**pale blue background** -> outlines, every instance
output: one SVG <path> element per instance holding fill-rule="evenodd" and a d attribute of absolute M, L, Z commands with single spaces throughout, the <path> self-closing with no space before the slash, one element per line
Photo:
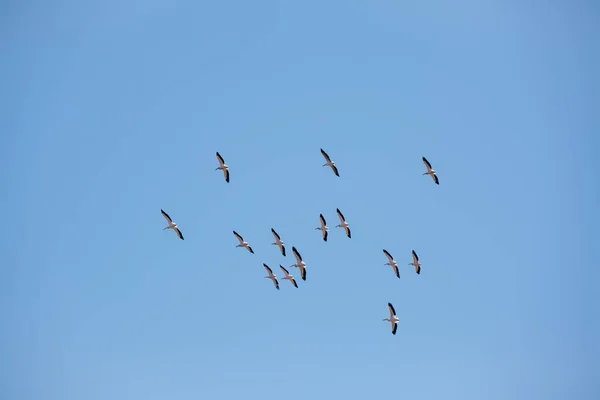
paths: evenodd
<path fill-rule="evenodd" d="M 599 119 L 600 5 L 593 1 L 460 0 L 456 1 L 226 1 L 71 1 L 3 1 L 0 21 L 1 165 L 3 222 L 0 268 L 0 396 L 3 400 L 190 399 L 600 399 L 598 215 Z M 289 249 L 296 244 L 308 265 L 308 280 L 296 289 L 283 280 L 278 292 L 265 277 L 262 263 L 290 266 L 293 257 L 283 258 L 271 243 L 270 227 L 277 228 Z M 334 229 L 336 206 L 344 212 L 354 231 L 352 240 L 335 228 L 326 244 L 315 229 L 321 211 Z M 164 228 L 161 207 L 181 226 L 185 242 Z M 396 337 L 386 321 L 388 300 L 394 304 L 401 320 Z M 231 167 L 231 184 L 225 184 L 214 155 L 218 149 Z M 338 162 L 341 178 L 322 166 L 321 146 Z M 402 279 L 395 278 L 381 249 L 387 248 L 400 262 Z M 424 175 L 423 156 L 439 171 L 440 187 Z M 256 255 L 235 247 L 234 228 L 253 245 Z M 409 265 L 411 248 L 419 253 L 423 266 L 420 276 Z"/>

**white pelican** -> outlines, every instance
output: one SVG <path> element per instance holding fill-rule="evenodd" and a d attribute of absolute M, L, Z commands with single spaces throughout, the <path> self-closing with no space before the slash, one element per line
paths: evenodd
<path fill-rule="evenodd" d="M 397 328 L 397 324 L 399 320 L 396 315 L 396 313 L 392 304 L 388 302 L 388 306 L 390 314 L 390 318 L 383 319 L 383 321 L 388 321 L 392 323 L 392 334 L 395 335 L 396 333 Z"/>
<path fill-rule="evenodd" d="M 242 247 L 246 248 L 249 252 L 254 254 L 254 253 L 248 242 L 244 241 L 243 237 L 239 235 L 236 231 L 233 231 L 233 233 L 237 238 L 239 240 L 240 244 L 235 247 Z"/>
<path fill-rule="evenodd" d="M 328 233 L 329 229 L 326 224 L 326 221 L 322 214 L 320 214 L 320 220 L 321 226 L 314 229 L 316 230 L 320 230 L 322 233 L 323 240 L 326 242 L 327 241 Z"/>
<path fill-rule="evenodd" d="M 331 161 L 331 160 L 328 154 L 322 149 L 320 149 L 321 152 L 327 162 L 323 165 L 323 167 L 328 166 L 330 166 L 335 174 L 335 175 L 339 177 L 339 173 L 337 168 L 335 164 L 335 162 Z"/>
<path fill-rule="evenodd" d="M 275 242 L 271 244 L 273 245 L 277 245 L 279 248 L 283 256 L 286 256 L 286 252 L 285 248 L 284 243 L 285 242 L 281 241 L 280 237 L 274 229 L 272 228 L 271 230 L 274 237 L 275 237 Z"/>
<path fill-rule="evenodd" d="M 164 230 L 168 229 L 172 229 L 176 232 L 180 239 L 184 240 L 183 236 L 176 223 L 174 223 L 170 217 L 166 212 L 161 209 L 161 212 L 164 217 L 168 222 L 168 226 L 162 229 Z"/>
<path fill-rule="evenodd" d="M 435 171 L 436 170 L 432 169 L 431 165 L 425 157 L 422 157 L 422 159 L 424 163 L 427 168 L 427 172 L 423 173 L 423 175 L 430 175 L 433 179 L 435 183 L 439 185 L 439 181 Z"/>
<path fill-rule="evenodd" d="M 383 249 L 384 254 L 385 254 L 389 261 L 385 264 L 383 265 L 388 265 L 392 266 L 397 277 L 400 278 L 399 270 L 396 262 L 391 255 L 387 250 Z"/>
<path fill-rule="evenodd" d="M 301 256 L 298 252 L 295 247 L 292 247 L 292 250 L 296 258 L 297 262 L 290 267 L 296 267 L 300 268 L 302 280 L 306 280 L 306 265 L 303 261 Z"/>
<path fill-rule="evenodd" d="M 351 238 L 351 232 L 349 226 L 349 225 L 345 220 L 344 216 L 339 209 L 336 209 L 338 216 L 341 222 L 341 224 L 336 226 L 336 227 L 340 227 L 344 229 L 348 238 Z"/>
<path fill-rule="evenodd" d="M 282 266 L 280 265 L 281 270 L 284 272 L 285 276 L 285 277 L 281 279 L 288 280 L 296 287 L 297 289 L 298 287 L 293 275 L 290 275 L 286 269 Z"/>
<path fill-rule="evenodd" d="M 221 170 L 224 172 L 224 176 L 227 183 L 229 183 L 229 179 L 230 175 L 229 172 L 229 168 L 227 164 L 225 164 L 223 159 L 219 152 L 216 152 L 216 155 L 218 159 L 220 166 L 215 170 Z"/>
<path fill-rule="evenodd" d="M 411 263 L 409 263 L 409 265 L 413 265 L 415 267 L 417 275 L 418 274 L 420 274 L 421 266 L 420 262 L 419 264 L 419 259 L 415 251 L 413 249 L 412 252 L 413 262 Z"/>
<path fill-rule="evenodd" d="M 267 266 L 264 262 L 263 264 L 264 268 L 267 270 L 268 274 L 269 275 L 264 278 L 268 278 L 272 280 L 277 290 L 279 290 L 279 285 L 275 274 L 273 274 L 273 273 L 269 266 Z"/>

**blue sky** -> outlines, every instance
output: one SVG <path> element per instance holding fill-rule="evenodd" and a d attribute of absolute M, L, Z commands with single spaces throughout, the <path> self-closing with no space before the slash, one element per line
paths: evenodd
<path fill-rule="evenodd" d="M 588 171 L 600 166 L 591 149 L 599 149 L 599 6 L 591 1 L 553 2 L 531 1 L 230 1 L 57 1 L 3 2 L 0 20 L 2 134 L 1 151 L 2 206 L 5 211 L 0 270 L 0 397 L 7 400 L 184 399 L 382 399 L 596 399 L 600 394 L 598 295 L 598 180 Z M 275 291 L 261 264 L 291 266 L 293 257 L 282 257 L 272 244 L 271 228 L 278 230 L 289 250 L 296 245 L 308 266 L 308 278 L 296 289 L 283 280 Z M 162 207 L 180 225 L 185 241 L 163 229 Z M 354 230 L 352 240 L 335 228 L 339 206 Z M 386 321 L 388 301 L 393 303 L 401 320 L 395 337 Z M 383 247 L 393 254 L 402 268 L 400 281 L 384 263 Z M 231 184 L 224 183 L 214 152 L 219 151 L 231 167 Z M 340 179 L 323 165 L 319 149 L 326 149 L 339 166 Z M 326 244 L 315 229 L 322 212 L 333 229 Z M 438 170 L 440 186 L 424 175 L 423 156 Z M 234 229 L 251 242 L 256 254 L 237 248 Z M 409 266 L 411 249 L 416 249 L 423 265 L 420 276 Z"/>

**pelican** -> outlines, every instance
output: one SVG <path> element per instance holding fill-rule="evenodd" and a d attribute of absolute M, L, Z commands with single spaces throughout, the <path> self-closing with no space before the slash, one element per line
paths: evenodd
<path fill-rule="evenodd" d="M 227 164 L 226 165 L 222 157 L 219 153 L 220 152 L 216 152 L 216 155 L 218 159 L 220 166 L 215 170 L 221 170 L 224 172 L 224 176 L 227 183 L 229 183 L 230 174 L 229 173 L 229 168 Z"/>
<path fill-rule="evenodd" d="M 396 262 L 391 255 L 387 250 L 383 249 L 384 254 L 385 254 L 389 261 L 385 264 L 383 265 L 388 265 L 392 266 L 397 277 L 400 278 L 399 270 Z"/>
<path fill-rule="evenodd" d="M 264 263 L 263 264 L 264 268 L 267 270 L 268 274 L 269 275 L 264 278 L 268 278 L 272 280 L 277 290 L 279 290 L 279 284 L 276 278 L 276 275 L 272 272 L 271 268 Z"/>
<path fill-rule="evenodd" d="M 344 229 L 348 238 L 351 238 L 351 232 L 349 226 L 349 225 L 345 220 L 344 216 L 339 209 L 336 209 L 338 216 L 341 222 L 341 224 L 336 226 L 336 227 L 340 227 Z"/>
<path fill-rule="evenodd" d="M 236 231 L 233 231 L 233 233 L 237 238 L 239 240 L 240 244 L 235 247 L 242 247 L 246 248 L 249 252 L 254 254 L 254 253 L 248 242 L 244 241 L 243 237 L 239 235 Z"/>
<path fill-rule="evenodd" d="M 286 252 L 285 248 L 284 243 L 285 242 L 281 241 L 280 237 L 274 229 L 272 227 L 271 231 L 274 237 L 275 237 L 275 242 L 271 244 L 273 245 L 277 245 L 279 248 L 283 256 L 286 256 Z"/>
<path fill-rule="evenodd" d="M 161 209 L 161 212 L 164 217 L 168 222 L 168 226 L 162 229 L 164 230 L 169 229 L 173 229 L 179 237 L 180 239 L 184 240 L 183 236 L 176 223 L 174 223 L 170 217 L 166 212 Z"/>
<path fill-rule="evenodd" d="M 322 149 L 320 149 L 321 153 L 326 160 L 327 161 L 323 166 L 323 167 L 327 166 L 331 167 L 331 168 L 335 174 L 335 175 L 339 177 L 339 173 L 337 168 L 335 164 L 335 162 L 331 161 L 331 160 L 328 154 Z"/>
<path fill-rule="evenodd" d="M 281 279 L 288 280 L 297 288 L 298 288 L 298 286 L 295 280 L 293 275 L 290 275 L 286 269 L 282 266 L 280 265 L 281 270 L 283 271 L 286 276 L 283 278 Z"/>
<path fill-rule="evenodd" d="M 305 262 L 303 262 L 301 255 L 300 255 L 295 247 L 292 247 L 292 250 L 296 259 L 296 263 L 291 266 L 292 267 L 296 267 L 300 268 L 302 280 L 306 281 L 306 266 Z"/>
<path fill-rule="evenodd" d="M 436 170 L 432 169 L 431 165 L 425 157 L 422 157 L 422 159 L 424 163 L 427 168 L 427 172 L 423 173 L 423 175 L 430 175 L 433 179 L 435 183 L 439 185 L 439 181 L 435 171 Z"/>
<path fill-rule="evenodd" d="M 409 265 L 413 265 L 415 267 L 417 275 L 418 274 L 420 274 L 421 266 L 420 262 L 419 264 L 419 259 L 415 251 L 413 249 L 412 252 L 413 262 L 411 263 L 409 263 Z"/>
<path fill-rule="evenodd" d="M 383 321 L 388 321 L 392 323 L 392 334 L 395 335 L 396 333 L 397 328 L 397 324 L 400 320 L 397 318 L 395 310 L 392 304 L 388 302 L 388 306 L 390 314 L 390 317 L 388 318 L 383 319 Z"/>
<path fill-rule="evenodd" d="M 320 220 L 321 226 L 314 229 L 316 230 L 320 230 L 322 233 L 323 240 L 326 242 L 327 241 L 328 233 L 329 229 L 326 224 L 326 221 L 322 214 L 320 214 Z"/>

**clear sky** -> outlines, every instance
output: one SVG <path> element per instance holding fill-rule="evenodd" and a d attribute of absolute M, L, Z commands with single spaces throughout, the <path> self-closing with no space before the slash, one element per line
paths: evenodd
<path fill-rule="evenodd" d="M 598 179 L 588 169 L 598 168 L 599 130 L 600 6 L 592 1 L 443 0 L 415 1 L 233 1 L 6 1 L 0 7 L 1 204 L 5 214 L 0 249 L 0 398 L 7 400 L 312 399 L 600 399 L 598 267 Z M 278 292 L 264 276 L 263 261 L 281 276 L 278 265 L 292 265 L 291 246 L 297 246 L 307 264 L 308 278 L 296 289 L 284 280 Z M 180 225 L 185 241 L 165 230 L 161 207 Z M 350 240 L 337 227 L 336 208 L 341 208 L 354 232 Z M 291 253 L 284 258 L 272 244 L 271 227 L 279 232 Z M 400 321 L 395 337 L 387 321 L 387 302 L 394 303 Z M 214 152 L 219 151 L 231 167 L 231 183 L 225 183 Z M 332 230 L 327 244 L 320 239 L 318 214 L 323 212 Z M 401 280 L 395 277 L 382 251 L 385 247 L 400 262 Z M 324 164 L 319 148 L 327 150 L 340 169 L 339 179 Z M 440 186 L 423 174 L 425 155 L 438 172 Z M 253 245 L 255 255 L 237 247 L 234 229 Z M 408 265 L 414 248 L 423 262 L 420 276 Z"/>

